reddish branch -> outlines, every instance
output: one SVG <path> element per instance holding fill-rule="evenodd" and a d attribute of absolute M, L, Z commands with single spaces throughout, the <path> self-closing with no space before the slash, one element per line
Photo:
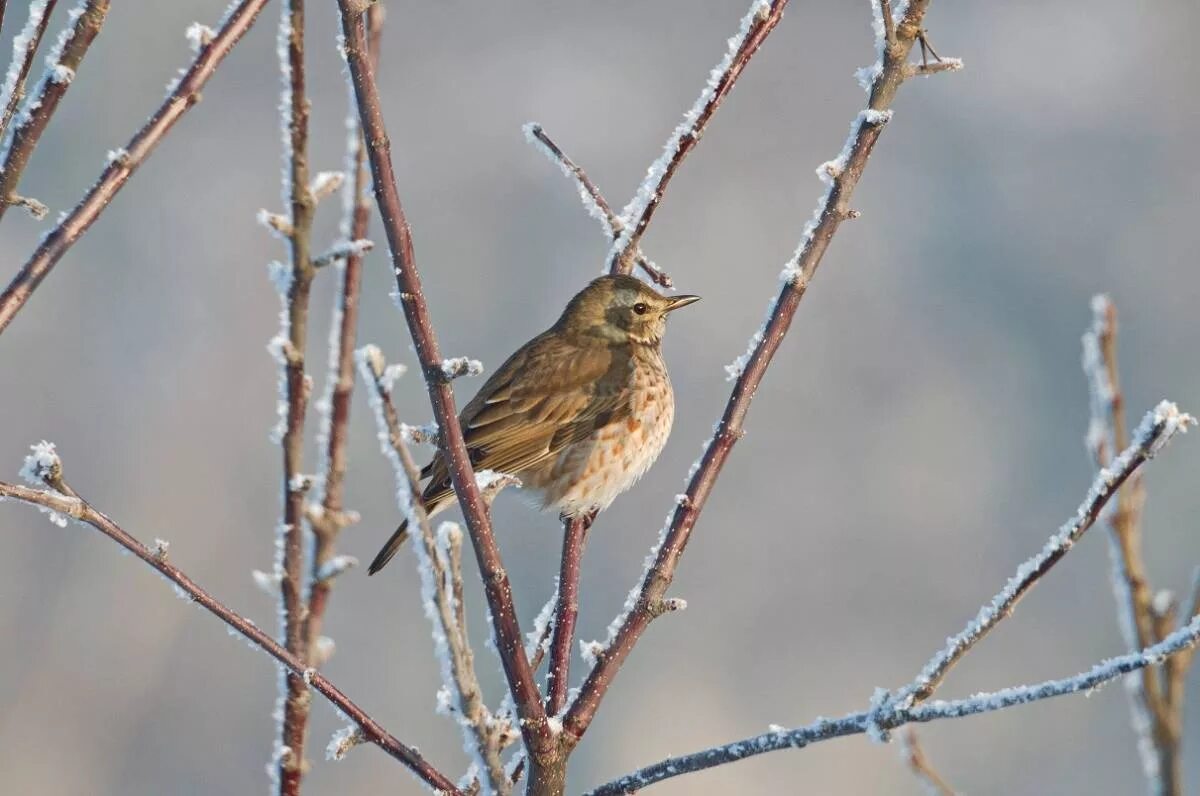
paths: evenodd
<path fill-rule="evenodd" d="M 20 196 L 16 193 L 19 181 L 46 127 L 72 82 L 85 54 L 100 31 L 109 9 L 109 0 L 88 0 L 82 14 L 75 20 L 64 47 L 58 55 L 57 65 L 68 71 L 64 74 L 49 72 L 41 80 L 34 96 L 27 104 L 11 134 L 0 170 L 0 218 L 10 205 L 22 205 L 40 219 L 46 214 L 45 206 L 33 199 Z"/>
<path fill-rule="evenodd" d="M 305 372 L 309 306 L 314 270 L 310 257 L 310 240 L 315 201 L 309 188 L 308 148 L 308 106 L 304 57 L 305 15 L 304 0 L 286 0 L 281 8 L 281 54 L 286 100 L 280 112 L 286 129 L 285 146 L 289 210 L 289 252 L 290 280 L 286 300 L 286 343 L 283 347 L 283 366 L 285 370 L 286 427 L 282 442 L 283 533 L 281 595 L 284 640 L 288 651 L 307 664 L 309 660 L 306 634 L 305 497 L 308 487 L 302 474 L 305 421 L 311 389 L 311 379 Z M 280 742 L 282 749 L 278 762 L 278 793 L 282 796 L 298 796 L 304 769 L 304 747 L 311 698 L 303 677 L 287 673 Z"/>
<path fill-rule="evenodd" d="M 242 0 L 227 13 L 221 26 L 208 44 L 203 45 L 193 61 L 162 104 L 123 149 L 114 152 L 108 165 L 84 197 L 46 237 L 0 296 L 0 335 L 4 331 L 40 284 L 62 257 L 94 222 L 135 171 L 187 110 L 200 100 L 200 92 L 220 63 L 252 25 L 268 0 Z"/>
<path fill-rule="evenodd" d="M 610 257 L 609 269 L 611 273 L 631 274 L 641 240 L 664 194 L 666 187 L 686 156 L 698 143 L 708 122 L 717 108 L 731 90 L 742 72 L 762 43 L 781 19 L 787 0 L 772 0 L 758 3 L 752 8 L 753 18 L 728 66 L 706 88 L 706 98 L 693 116 L 689 115 L 687 126 L 671 138 L 674 145 L 653 186 L 645 186 L 649 191 L 636 218 L 628 220 L 632 227 L 619 238 Z"/>
<path fill-rule="evenodd" d="M 587 537 L 594 515 L 564 519 L 564 535 L 558 584 L 558 604 L 556 609 L 550 655 L 551 659 L 547 680 L 547 711 L 551 716 L 559 713 L 566 704 L 575 627 L 578 614 L 581 561 Z"/>
<path fill-rule="evenodd" d="M 507 573 L 504 568 L 485 503 L 477 484 L 458 420 L 453 393 L 441 366 L 441 357 L 416 268 L 411 233 L 401 205 L 377 88 L 367 53 L 366 37 L 360 5 L 353 0 L 339 0 L 346 58 L 349 65 L 370 160 L 375 196 L 389 243 L 399 298 L 426 382 L 433 411 L 440 428 L 439 443 L 450 466 L 452 482 L 467 523 L 491 613 L 496 643 L 510 691 L 514 699 L 526 747 L 534 758 L 555 756 L 555 743 L 524 646 Z"/>
<path fill-rule="evenodd" d="M 19 55 L 15 52 L 13 57 L 17 59 L 15 75 L 10 67 L 9 75 L 15 77 L 11 94 L 0 114 L 0 139 L 3 139 L 18 105 L 24 96 L 26 81 L 36 54 L 56 4 L 57 0 L 47 0 L 40 8 L 31 3 L 29 12 L 32 25 L 29 38 L 24 42 L 24 52 Z"/>
<path fill-rule="evenodd" d="M 250 620 L 231 610 L 198 585 L 179 568 L 169 561 L 162 548 L 150 549 L 80 497 L 62 483 L 63 494 L 0 482 L 0 498 L 11 498 L 42 507 L 89 524 L 156 570 L 175 586 L 188 600 L 200 605 L 265 652 L 325 697 L 358 727 L 366 740 L 378 746 L 405 766 L 430 787 L 448 794 L 461 793 L 447 777 L 438 771 L 414 749 L 399 741 L 320 673 L 307 668 L 303 660 L 280 645 Z"/>
<path fill-rule="evenodd" d="M 536 141 L 550 159 L 557 163 L 565 174 L 575 180 L 580 189 L 586 195 L 585 206 L 590 203 L 601 216 L 600 221 L 614 243 L 625 229 L 624 223 L 614 211 L 586 172 L 579 166 L 556 144 L 539 124 L 531 123 L 525 129 L 528 137 Z M 638 247 L 635 254 L 635 262 L 655 283 L 665 288 L 674 287 L 671 277 L 652 263 Z"/>
<path fill-rule="evenodd" d="M 844 166 L 830 177 L 831 185 L 818 211 L 817 219 L 787 271 L 791 277 L 784 283 L 764 327 L 736 381 L 720 422 L 666 530 L 653 562 L 640 587 L 633 608 L 626 614 L 612 641 L 600 656 L 563 720 L 568 743 L 577 743 L 586 731 L 615 676 L 652 619 L 661 612 L 663 601 L 695 524 L 736 441 L 742 436 L 744 421 L 754 395 L 795 314 L 797 308 L 832 239 L 843 220 L 851 216 L 849 201 L 885 123 L 886 115 L 861 116 L 849 142 Z M 896 45 L 884 48 L 881 71 L 871 86 L 869 109 L 879 112 L 888 110 L 904 77 L 904 65 L 921 25 L 929 0 L 912 0 L 898 29 Z"/>
<path fill-rule="evenodd" d="M 345 510 L 344 494 L 350 409 L 355 377 L 354 351 L 358 321 L 364 255 L 352 250 L 345 259 L 338 299 L 336 356 L 330 376 L 334 383 L 329 402 L 325 447 L 326 465 L 320 510 L 310 523 L 314 534 L 314 545 L 306 637 L 310 651 L 319 639 L 332 581 L 317 575 L 335 554 L 337 534 L 351 521 Z M 353 166 L 346 189 L 352 198 L 348 204 L 349 215 L 345 231 L 350 242 L 365 239 L 369 225 L 371 206 L 364 148 L 361 134 L 356 131 L 351 136 L 347 161 Z M 377 64 L 384 11 L 377 3 L 368 13 L 369 53 L 373 68 Z"/>

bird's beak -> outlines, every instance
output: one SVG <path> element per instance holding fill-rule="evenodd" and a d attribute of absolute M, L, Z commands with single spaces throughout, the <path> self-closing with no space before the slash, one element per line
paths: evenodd
<path fill-rule="evenodd" d="M 689 305 L 699 301 L 701 297 L 696 295 L 678 295 L 671 298 L 664 312 L 671 312 L 675 310 Z"/>

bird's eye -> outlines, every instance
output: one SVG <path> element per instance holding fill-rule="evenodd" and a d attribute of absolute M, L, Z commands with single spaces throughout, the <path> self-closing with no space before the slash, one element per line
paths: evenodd
<path fill-rule="evenodd" d="M 648 310 L 648 305 L 642 302 L 639 302 L 635 304 L 634 303 L 633 308 L 634 312 L 640 315 L 645 314 Z"/>

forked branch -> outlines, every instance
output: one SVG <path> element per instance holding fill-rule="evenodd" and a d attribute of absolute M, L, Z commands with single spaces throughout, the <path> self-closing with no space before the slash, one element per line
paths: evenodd
<path fill-rule="evenodd" d="M 31 488 L 0 482 L 0 497 L 22 501 L 50 513 L 52 519 L 68 517 L 90 525 L 156 570 L 173 585 L 180 596 L 203 607 L 247 640 L 261 649 L 327 699 L 357 727 L 364 741 L 375 744 L 404 765 L 430 787 L 448 794 L 461 794 L 456 786 L 412 748 L 399 741 L 332 683 L 282 646 L 250 620 L 230 609 L 197 584 L 168 558 L 166 543 L 156 542 L 154 548 L 147 547 L 78 495 L 62 479 L 61 465 L 51 446 L 48 451 L 41 445 L 43 455 L 25 470 L 36 475 L 49 489 Z"/>

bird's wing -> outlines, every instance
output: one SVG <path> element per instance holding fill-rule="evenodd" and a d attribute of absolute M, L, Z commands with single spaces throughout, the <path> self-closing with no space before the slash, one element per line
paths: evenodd
<path fill-rule="evenodd" d="M 459 416 L 474 468 L 516 473 L 542 463 L 569 445 L 587 438 L 598 426 L 627 419 L 631 412 L 627 389 L 630 359 L 605 346 L 579 346 L 547 332 L 531 341 L 506 361 L 492 376 Z M 449 473 L 440 451 L 421 474 L 432 479 L 424 492 L 427 502 L 451 492 Z"/>

